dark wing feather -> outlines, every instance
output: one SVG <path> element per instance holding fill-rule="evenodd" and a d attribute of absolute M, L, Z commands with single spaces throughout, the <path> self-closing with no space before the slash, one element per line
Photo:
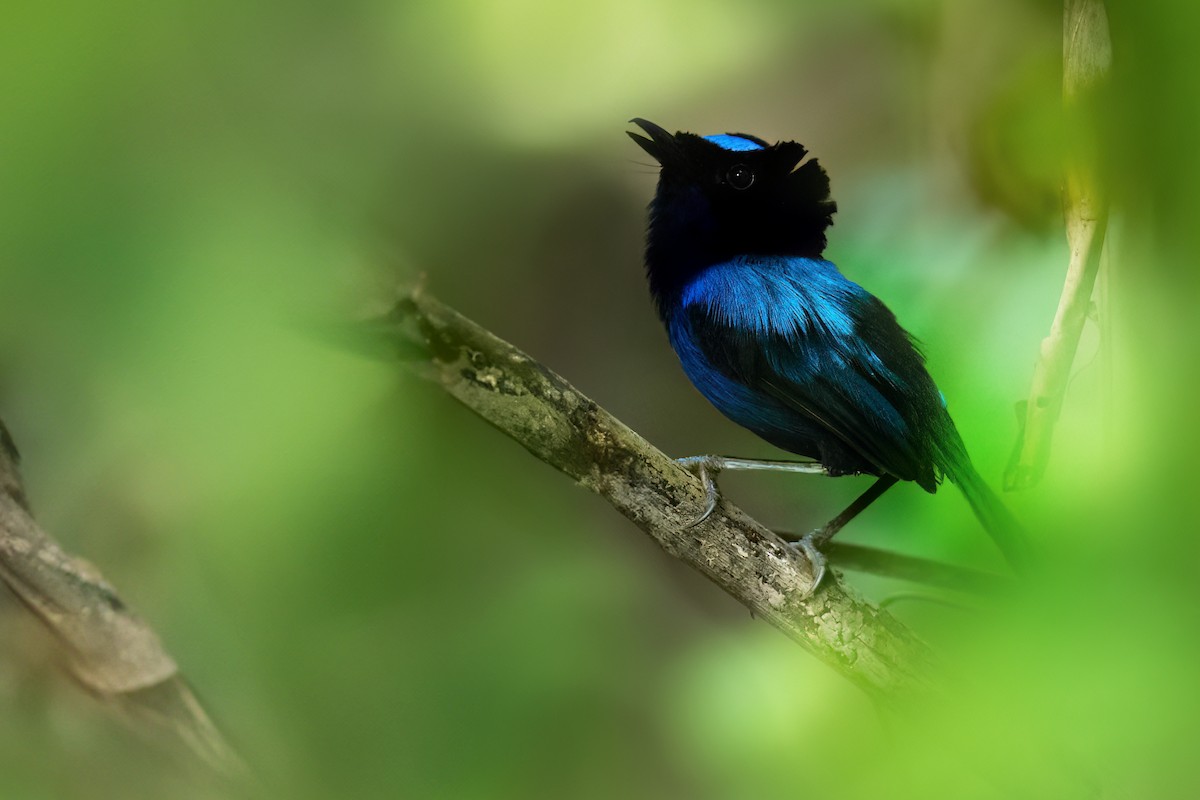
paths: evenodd
<path fill-rule="evenodd" d="M 818 327 L 803 333 L 765 334 L 724 324 L 699 305 L 688 308 L 689 320 L 701 349 L 714 367 L 733 380 L 768 395 L 818 424 L 881 472 L 917 482 L 930 491 L 936 487 L 937 473 L 947 466 L 942 451 L 962 446 L 917 347 L 881 301 L 864 293 L 851 301 L 850 316 L 854 323 L 854 334 L 837 333 Z"/>

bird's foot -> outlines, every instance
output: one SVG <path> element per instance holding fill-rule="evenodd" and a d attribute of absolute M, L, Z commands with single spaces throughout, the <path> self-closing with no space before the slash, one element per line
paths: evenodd
<path fill-rule="evenodd" d="M 697 476 L 704 486 L 706 498 L 706 506 L 702 514 L 689 523 L 685 527 L 690 528 L 702 524 L 715 510 L 720 498 L 720 492 L 716 482 L 716 476 L 725 467 L 725 459 L 719 456 L 710 455 L 676 458 L 677 463 Z"/>
<path fill-rule="evenodd" d="M 826 572 L 827 559 L 817 548 L 819 544 L 823 544 L 829 538 L 824 536 L 825 528 L 818 528 L 796 541 L 788 545 L 803 554 L 808 560 L 812 568 L 813 578 L 812 586 L 805 596 L 805 600 L 816 592 Z"/>

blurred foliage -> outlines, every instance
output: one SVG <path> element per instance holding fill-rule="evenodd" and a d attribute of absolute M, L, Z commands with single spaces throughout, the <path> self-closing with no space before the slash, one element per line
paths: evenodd
<path fill-rule="evenodd" d="M 740 130 L 803 141 L 830 171 L 840 208 L 829 255 L 885 301 L 920 339 L 980 469 L 997 483 L 1016 434 L 1014 411 L 1056 303 L 1067 256 L 1057 214 L 1061 9 L 1051 2 L 691 0 L 568 5 L 545 2 L 10 3 L 0 33 L 0 308 L 0 410 L 25 454 L 28 486 L 41 521 L 72 549 L 96 563 L 160 632 L 202 695 L 278 797 L 974 797 L 1195 796 L 1197 558 L 1195 460 L 1197 184 L 1200 80 L 1192 38 L 1200 12 L 1180 2 L 1112 5 L 1117 70 L 1109 130 L 1122 213 L 1114 225 L 1112 359 L 1100 355 L 1096 330 L 1085 335 L 1045 485 L 1009 500 L 1050 552 L 1053 576 L 1014 608 L 956 612 L 917 602 L 895 606 L 955 667 L 946 702 L 886 725 L 850 687 L 701 579 L 662 555 L 628 524 L 430 388 L 314 338 L 312 323 L 387 297 L 366 287 L 427 272 L 431 291 L 546 362 L 668 452 L 773 456 L 769 447 L 722 419 L 685 383 L 649 305 L 640 272 L 641 226 L 655 171 L 622 134 L 632 115 L 697 132 Z M 0 686 L 5 797 L 217 797 L 222 792 L 122 728 L 61 676 L 36 628 L 9 602 Z M 897 488 L 845 533 L 853 540 L 993 568 L 998 562 L 959 496 Z M 799 530 L 820 523 L 863 488 L 859 482 L 730 475 L 725 490 L 766 522 Z M 902 588 L 879 579 L 849 578 L 876 599 Z"/>

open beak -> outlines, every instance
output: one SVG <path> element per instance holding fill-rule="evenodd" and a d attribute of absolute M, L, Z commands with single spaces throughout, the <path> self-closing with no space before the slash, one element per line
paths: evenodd
<path fill-rule="evenodd" d="M 633 132 L 627 132 L 631 139 L 636 143 L 652 157 L 661 164 L 665 164 L 664 159 L 677 149 L 677 144 L 674 136 L 658 125 L 641 118 L 635 118 L 629 121 L 638 126 L 649 135 L 649 138 Z"/>

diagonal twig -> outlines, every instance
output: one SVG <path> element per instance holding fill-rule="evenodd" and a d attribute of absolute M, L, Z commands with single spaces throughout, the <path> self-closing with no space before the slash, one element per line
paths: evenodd
<path fill-rule="evenodd" d="M 996 594 L 1014 588 L 1017 583 L 1012 579 L 998 574 L 873 547 L 844 542 L 831 541 L 823 546 L 823 553 L 840 569 L 898 579 L 956 591 L 977 594 Z M 781 539 L 790 542 L 799 541 L 803 535 L 792 532 L 776 530 Z"/>
<path fill-rule="evenodd" d="M 931 690 L 933 658 L 925 644 L 887 613 L 867 603 L 830 574 L 815 594 L 807 596 L 812 584 L 811 564 L 770 531 L 725 501 L 701 526 L 687 527 L 705 505 L 704 491 L 696 478 L 545 366 L 416 288 L 405 294 L 391 313 L 368 324 L 366 338 L 356 328 L 355 343 L 368 346 L 374 353 L 398 356 L 409 369 L 438 386 L 538 457 L 604 498 L 662 546 L 666 552 L 698 570 L 724 590 L 870 694 L 886 702 L 902 695 Z"/>
<path fill-rule="evenodd" d="M 0 420 L 0 578 L 29 610 L 46 626 L 65 650 L 68 670 L 87 690 L 110 702 L 142 728 L 160 738 L 164 731 L 221 775 L 230 778 L 248 777 L 245 766 L 205 711 L 152 628 L 127 606 L 93 566 L 69 555 L 34 521 L 19 472 L 17 450 Z"/>

